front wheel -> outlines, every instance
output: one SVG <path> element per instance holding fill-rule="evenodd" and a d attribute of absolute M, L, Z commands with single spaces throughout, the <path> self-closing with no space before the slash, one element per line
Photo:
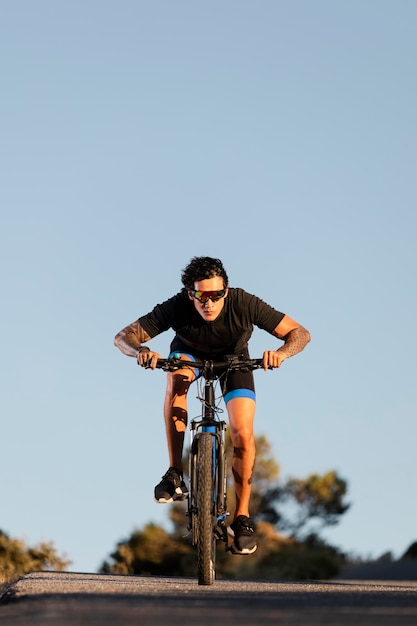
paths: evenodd
<path fill-rule="evenodd" d="M 196 522 L 198 573 L 198 583 L 201 585 L 210 585 L 214 583 L 215 577 L 216 540 L 214 530 L 214 488 L 213 447 L 214 437 L 208 433 L 202 432 L 198 439 L 198 448 L 196 472 L 197 508 Z"/>

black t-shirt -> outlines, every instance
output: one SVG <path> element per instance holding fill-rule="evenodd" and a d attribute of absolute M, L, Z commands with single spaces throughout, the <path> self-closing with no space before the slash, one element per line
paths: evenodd
<path fill-rule="evenodd" d="M 194 303 L 190 300 L 187 290 L 183 289 L 173 297 L 158 305 L 148 314 L 139 318 L 140 325 L 151 338 L 171 328 L 177 333 L 171 344 L 171 351 L 182 351 L 187 350 L 193 354 L 216 355 L 239 354 L 247 352 L 248 343 L 255 325 L 271 334 L 285 315 L 278 311 L 259 298 L 246 292 L 239 288 L 229 288 L 228 295 L 225 299 L 222 311 L 214 321 L 205 321 L 195 308 Z"/>

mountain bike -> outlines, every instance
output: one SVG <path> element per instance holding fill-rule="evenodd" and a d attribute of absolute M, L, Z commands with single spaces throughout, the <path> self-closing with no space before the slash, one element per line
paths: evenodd
<path fill-rule="evenodd" d="M 215 580 L 216 546 L 218 541 L 223 541 L 228 551 L 228 537 L 226 521 L 228 515 L 226 497 L 226 462 L 225 439 L 226 423 L 219 419 L 220 403 L 215 396 L 216 382 L 232 371 L 241 370 L 253 370 L 262 368 L 263 359 L 254 359 L 233 355 L 220 362 L 205 360 L 188 361 L 175 355 L 167 359 L 158 359 L 157 367 L 165 371 L 172 372 L 185 367 L 196 369 L 196 380 L 200 382 L 200 392 L 198 398 L 202 404 L 202 415 L 191 420 L 190 425 L 191 442 L 189 456 L 189 487 L 187 513 L 188 519 L 188 529 L 191 535 L 192 545 L 197 547 L 198 584 L 203 585 L 212 585 Z"/>

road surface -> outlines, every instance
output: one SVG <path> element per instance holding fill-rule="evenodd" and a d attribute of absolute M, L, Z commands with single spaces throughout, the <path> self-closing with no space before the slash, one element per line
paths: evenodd
<path fill-rule="evenodd" d="M 417 581 L 356 581 L 350 580 L 299 582 L 269 582 L 217 580 L 213 586 L 199 586 L 194 579 L 186 578 L 122 576 L 68 573 L 42 572 L 28 574 L 9 587 L 0 599 L 0 626 L 88 626 L 92 625 L 109 626 L 213 626 L 217 623 L 223 626 L 356 626 L 417 626 Z"/>

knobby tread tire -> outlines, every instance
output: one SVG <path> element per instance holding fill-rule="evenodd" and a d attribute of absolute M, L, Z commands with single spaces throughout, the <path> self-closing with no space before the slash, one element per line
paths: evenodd
<path fill-rule="evenodd" d="M 198 583 L 201 585 L 210 585 L 214 583 L 215 577 L 215 567 L 216 541 L 213 528 L 214 517 L 213 516 L 213 436 L 208 433 L 202 433 L 199 437 L 196 473 L 197 485 L 197 549 L 198 571 Z"/>

